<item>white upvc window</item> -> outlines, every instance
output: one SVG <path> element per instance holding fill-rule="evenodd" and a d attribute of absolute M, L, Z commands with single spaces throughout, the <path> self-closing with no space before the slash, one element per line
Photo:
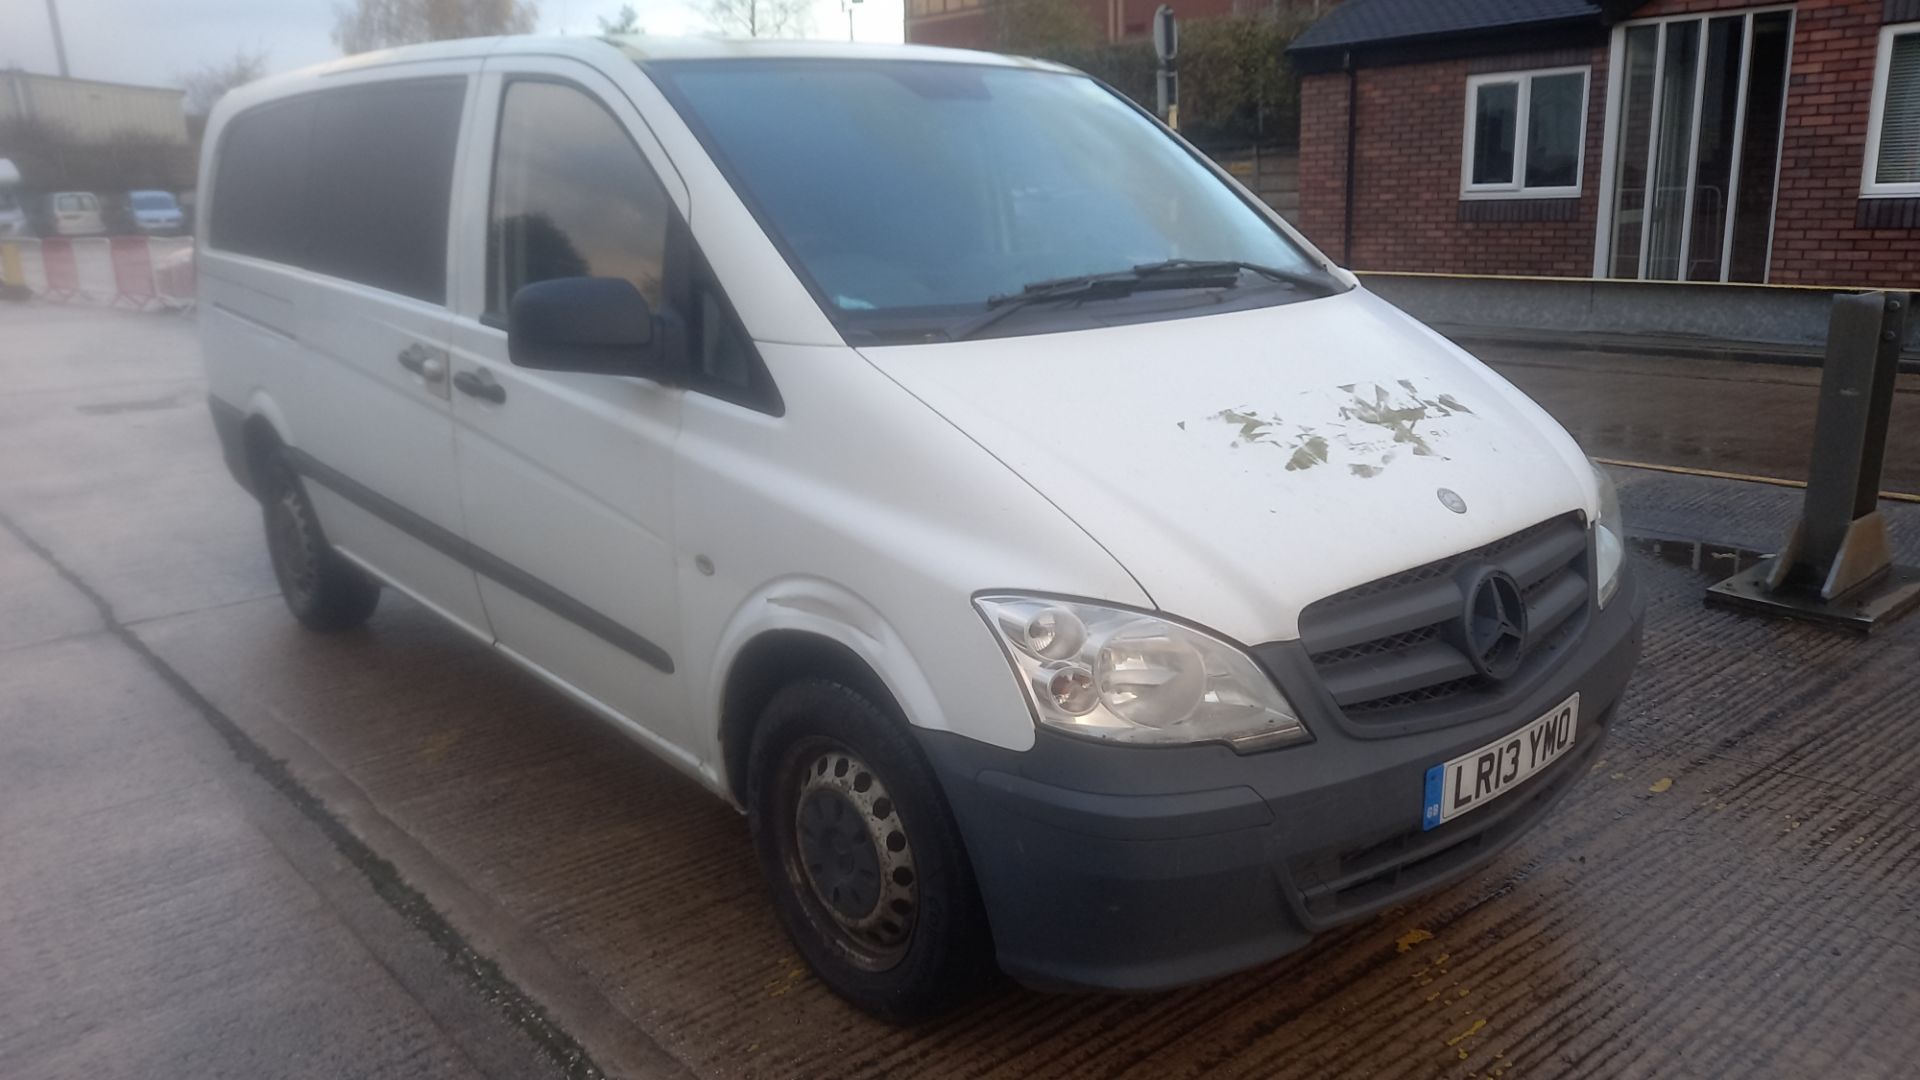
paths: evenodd
<path fill-rule="evenodd" d="M 1467 81 L 1461 198 L 1575 198 L 1581 193 L 1590 71 L 1587 66 L 1471 75 Z"/>
<path fill-rule="evenodd" d="M 1880 36 L 1869 123 L 1862 187 L 1863 197 L 1920 197 L 1920 22 L 1886 26 Z"/>

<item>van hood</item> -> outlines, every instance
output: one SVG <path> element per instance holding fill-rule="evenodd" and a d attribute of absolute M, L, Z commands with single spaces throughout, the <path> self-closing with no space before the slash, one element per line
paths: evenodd
<path fill-rule="evenodd" d="M 1486 543 L 1562 512 L 1597 509 L 1596 481 L 1574 441 L 1537 405 L 1464 351 L 1361 288 L 1342 295 L 1249 311 L 1083 331 L 942 344 L 862 348 L 869 361 L 1007 465 L 1109 550 L 1162 609 L 1249 643 L 1297 638 L 1300 609 L 1323 596 Z M 1046 591 L 1048 581 L 1006 581 L 982 586 Z"/>

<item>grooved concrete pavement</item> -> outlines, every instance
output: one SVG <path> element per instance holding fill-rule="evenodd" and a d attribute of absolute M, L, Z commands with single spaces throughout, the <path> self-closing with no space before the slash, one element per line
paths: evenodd
<path fill-rule="evenodd" d="M 1920 1051 L 1920 751 L 1911 709 L 1920 618 L 1868 641 L 1701 608 L 1700 539 L 1765 550 L 1792 520 L 1796 491 L 1635 472 L 1621 473 L 1630 521 L 1649 536 L 1634 555 L 1654 595 L 1645 661 L 1602 761 L 1549 819 L 1475 877 L 1418 903 L 1324 937 L 1296 956 L 1212 985 L 1147 997 L 1060 997 L 1006 988 L 957 1015 L 915 1030 L 891 1029 L 851 1012 L 813 982 L 776 931 L 739 817 L 548 689 L 391 593 L 366 631 L 325 639 L 298 631 L 273 596 L 251 504 L 223 475 L 193 377 L 187 327 L 146 317 L 0 309 L 0 342 L 38 333 L 45 354 L 0 356 L 20 390 L 0 397 L 0 512 L 106 600 L 127 628 L 117 637 L 33 557 L 0 537 L 0 568 L 11 603 L 0 625 L 0 1075 L 42 1075 L 8 1067 L 9 1052 L 63 1064 L 57 1032 L 185 1030 L 177 1045 L 226 1064 L 279 1061 L 307 1046 L 368 1053 L 363 1076 L 403 1059 L 408 1076 L 498 1060 L 464 1047 L 513 1047 L 547 1068 L 570 1039 L 612 1074 L 730 1076 L 1900 1076 Z M 218 1005 L 338 991 L 356 1000 L 339 1018 L 302 1006 L 328 1039 L 146 1006 L 157 1020 L 124 1019 L 112 973 L 165 972 Z M 351 940 L 308 961 L 331 916 L 355 895 L 431 946 L 397 987 L 356 962 Z M 257 783 L 233 823 L 183 852 L 172 830 L 235 781 L 180 785 L 152 779 L 176 767 L 252 776 L 236 745 L 285 762 L 285 784 Z M 248 842 L 248 822 L 321 814 L 347 833 L 309 838 L 338 865 L 317 899 Z M 111 929 L 122 908 L 178 917 L 181 937 L 92 937 L 95 920 L 33 899 L 46 873 L 54 896 L 100 897 L 98 922 Z M 139 749 L 169 723 L 192 727 L 181 693 L 232 728 L 186 756 Z M 112 776 L 99 790 L 41 782 L 22 748 Z M 1557 384 L 1632 414 L 1642 393 L 1599 374 Z M 1920 561 L 1920 508 L 1887 506 L 1902 554 Z M 552 1025 L 493 1030 L 520 992 Z M 286 926 L 257 915 L 248 890 L 284 889 Z M 63 727 L 16 720 L 14 701 L 79 717 Z M 310 979 L 226 976 L 281 961 Z M 192 1057 L 126 1075 L 201 1075 Z M 16 832 L 38 835 L 41 861 L 7 847 Z M 22 982 L 35 988 L 36 1011 L 11 1007 Z M 117 874 L 128 901 L 88 884 Z M 147 902 L 194 886 L 191 904 Z M 156 664 L 187 690 L 150 677 Z"/>

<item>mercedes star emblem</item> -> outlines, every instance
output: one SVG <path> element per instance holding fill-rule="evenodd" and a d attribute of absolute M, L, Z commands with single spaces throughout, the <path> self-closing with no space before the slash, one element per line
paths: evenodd
<path fill-rule="evenodd" d="M 1505 571 L 1489 569 L 1475 580 L 1466 591 L 1467 597 L 1463 620 L 1468 657 L 1481 674 L 1496 680 L 1509 679 L 1520 667 L 1527 631 L 1527 613 L 1522 592 L 1516 580 Z"/>

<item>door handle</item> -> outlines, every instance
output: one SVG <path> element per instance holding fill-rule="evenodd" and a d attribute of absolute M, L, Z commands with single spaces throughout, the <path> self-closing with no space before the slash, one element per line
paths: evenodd
<path fill-rule="evenodd" d="M 397 360 L 402 367 L 430 383 L 434 383 L 446 378 L 446 362 L 431 349 L 423 345 L 416 343 L 408 346 L 398 355 Z"/>
<path fill-rule="evenodd" d="M 483 369 L 476 371 L 458 371 L 453 376 L 452 383 L 455 388 L 468 395 L 497 404 L 503 403 L 507 397 L 505 388 L 495 381 L 487 371 Z"/>

